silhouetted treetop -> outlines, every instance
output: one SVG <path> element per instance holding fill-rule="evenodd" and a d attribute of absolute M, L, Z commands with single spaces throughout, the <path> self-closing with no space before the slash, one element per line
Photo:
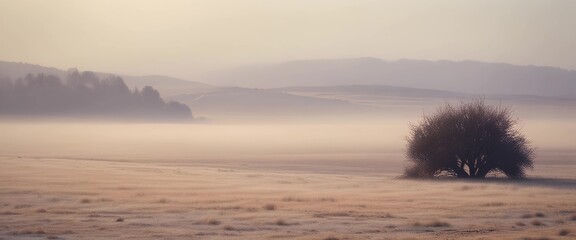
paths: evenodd
<path fill-rule="evenodd" d="M 411 125 L 411 133 L 408 140 L 407 156 L 412 165 L 406 169 L 405 175 L 412 177 L 429 177 L 447 175 L 468 178 L 482 178 L 492 172 L 500 172 L 509 177 L 520 178 L 525 176 L 525 169 L 532 168 L 532 154 L 533 150 L 524 136 L 514 128 L 516 121 L 511 118 L 510 108 L 486 105 L 483 100 L 478 100 L 468 103 L 464 103 L 456 107 L 449 104 L 440 109 L 433 115 L 426 116 L 416 125 Z"/>
<path fill-rule="evenodd" d="M 121 77 L 113 76 L 108 76 L 101 78 L 93 72 L 80 72 L 76 70 L 69 70 L 64 82 L 55 76 L 42 74 L 34 75 L 29 74 L 25 77 L 12 81 L 0 81 L 0 114 L 7 115 L 22 115 L 83 116 L 115 118 L 168 119 L 192 119 L 192 114 L 188 106 L 177 102 L 166 103 L 161 97 L 158 91 L 148 85 L 141 90 L 135 89 L 131 92 Z"/>

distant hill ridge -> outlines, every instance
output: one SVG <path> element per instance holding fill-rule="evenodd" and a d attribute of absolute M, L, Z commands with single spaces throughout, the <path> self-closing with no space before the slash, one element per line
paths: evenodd
<path fill-rule="evenodd" d="M 504 94 L 567 97 L 576 98 L 576 71 L 550 67 L 532 66 L 524 66 L 501 63 L 489 63 L 473 61 L 439 61 L 409 60 L 387 61 L 375 58 L 356 58 L 352 59 L 320 60 L 311 60 L 295 61 L 278 64 L 247 67 L 235 69 L 211 75 L 204 82 L 223 85 L 230 85 L 242 87 L 275 88 L 298 86 L 368 85 L 385 85 L 440 90 L 473 94 Z"/>
<path fill-rule="evenodd" d="M 481 97 L 493 102 L 528 106 L 541 105 L 560 107 L 570 109 L 576 101 L 576 73 L 572 71 L 548 67 L 518 66 L 507 64 L 497 64 L 468 61 L 461 62 L 441 61 L 434 62 L 428 61 L 406 60 L 390 62 L 372 58 L 323 60 L 313 60 L 290 62 L 281 64 L 239 68 L 197 78 L 196 80 L 223 85 L 227 87 L 190 81 L 159 75 L 137 76 L 122 76 L 129 90 L 140 89 L 147 85 L 152 86 L 168 101 L 176 101 L 186 104 L 201 116 L 211 117 L 216 116 L 223 117 L 238 116 L 243 117 L 319 115 L 327 114 L 361 115 L 367 113 L 380 113 L 390 114 L 398 108 L 420 108 L 452 101 Z M 0 61 L 0 80 L 8 78 L 16 79 L 30 73 L 42 73 L 65 77 L 69 71 L 29 64 L 5 62 Z M 102 79 L 109 77 L 108 73 L 95 73 Z M 515 78 L 502 76 L 517 76 Z"/>
<path fill-rule="evenodd" d="M 501 63 L 489 63 L 474 61 L 446 61 L 406 60 L 390 61 L 374 58 L 354 58 L 350 59 L 305 60 L 266 65 L 244 67 L 216 72 L 197 79 L 202 82 L 189 81 L 160 75 L 136 76 L 122 76 L 130 88 L 140 87 L 151 85 L 168 97 L 183 94 L 210 92 L 218 88 L 208 84 L 254 88 L 315 87 L 359 85 L 382 85 L 436 90 L 481 95 L 527 95 L 576 98 L 576 71 L 551 67 L 535 66 L 524 66 Z M 35 74 L 40 73 L 50 74 L 62 77 L 66 76 L 66 71 L 54 68 L 25 63 L 17 63 L 0 61 L 0 79 L 22 77 L 29 73 Z"/>

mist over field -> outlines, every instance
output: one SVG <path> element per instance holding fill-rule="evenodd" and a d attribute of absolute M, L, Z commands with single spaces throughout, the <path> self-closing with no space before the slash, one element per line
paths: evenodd
<path fill-rule="evenodd" d="M 437 89 L 415 88 L 421 80 L 407 77 L 395 86 L 384 77 L 379 83 L 357 82 L 355 77 L 331 86 L 313 81 L 327 76 L 303 76 L 306 80 L 281 87 L 246 87 L 200 83 L 162 76 L 118 76 L 114 74 L 57 70 L 29 64 L 2 62 L 0 66 L 3 74 L 0 109 L 2 134 L 0 141 L 0 168 L 1 234 L 9 238 L 91 239 L 96 238 L 130 239 L 142 237 L 143 232 L 158 238 L 249 239 L 353 239 L 378 238 L 384 234 L 398 238 L 443 239 L 452 237 L 474 239 L 480 234 L 493 238 L 515 239 L 533 235 L 570 237 L 574 234 L 576 147 L 573 137 L 576 132 L 576 99 L 569 90 L 573 87 L 571 80 L 551 78 L 555 86 L 539 93 L 540 84 L 528 84 L 507 91 L 507 84 L 523 79 L 498 78 L 486 88 L 471 86 L 460 92 L 456 88 Z M 410 127 L 445 104 L 455 105 L 481 98 L 488 104 L 510 107 L 514 118 L 518 119 L 516 129 L 522 132 L 534 148 L 534 168 L 527 171 L 527 180 L 505 180 L 497 174 L 485 181 L 408 180 L 400 178 L 407 165 L 406 150 Z M 542 68 L 519 68 L 517 75 Z M 350 75 L 362 72 L 364 67 L 348 69 Z M 445 209 L 446 203 L 459 206 Z M 572 72 L 553 70 L 572 76 Z"/>
<path fill-rule="evenodd" d="M 201 163 L 208 164 L 219 160 L 233 162 L 237 160 L 242 163 L 251 162 L 262 164 L 268 162 L 294 162 L 299 164 L 324 165 L 313 161 L 320 160 L 330 164 L 314 170 L 330 171 L 334 164 L 341 164 L 362 169 L 370 174 L 379 174 L 385 172 L 401 174 L 407 135 L 410 119 L 378 119 L 372 118 L 326 122 L 319 120 L 313 120 L 302 122 L 282 122 L 206 123 L 202 124 L 178 123 L 141 123 L 105 122 L 74 122 L 53 120 L 46 122 L 25 122 L 2 121 L 4 129 L 0 149 L 4 155 L 23 157 L 52 157 L 119 160 L 128 161 L 151 161 L 170 164 L 176 163 L 187 164 Z M 576 145 L 571 140 L 576 129 L 572 121 L 534 119 L 521 122 L 522 130 L 537 148 L 537 164 L 571 163 L 563 158 L 550 158 L 549 154 L 556 153 L 560 155 L 573 156 Z"/>
<path fill-rule="evenodd" d="M 444 239 L 455 235 L 462 239 L 476 239 L 480 233 L 485 237 L 497 239 L 515 239 L 528 236 L 556 236 L 560 233 L 573 234 L 575 189 L 574 170 L 575 146 L 572 140 L 575 129 L 572 120 L 524 119 L 521 129 L 536 147 L 534 168 L 525 180 L 494 179 L 483 181 L 408 180 L 400 178 L 406 164 L 405 149 L 408 118 L 371 118 L 365 119 L 286 121 L 272 120 L 211 123 L 143 123 L 55 120 L 3 120 L 0 143 L 1 209 L 2 235 L 17 239 L 22 237 L 77 239 L 109 238 L 122 239 L 140 238 L 144 232 L 156 238 L 247 239 L 283 238 L 288 239 L 350 239 L 377 238 L 384 234 L 395 238 Z"/>
<path fill-rule="evenodd" d="M 0 239 L 310 239 L 327 240 L 372 239 L 512 239 L 517 240 L 576 239 L 576 68 L 575 1 L 359 1 L 345 0 L 235 1 L 225 0 L 203 1 L 67 1 L 0 1 L 0 172 Z M 513 175 L 503 169 L 518 159 L 524 160 L 520 174 Z M 481 165 L 493 167 L 480 176 L 472 169 Z M 463 112 L 457 120 L 445 116 Z M 499 133 L 506 137 L 490 142 Z M 425 144 L 415 147 L 415 138 Z"/>

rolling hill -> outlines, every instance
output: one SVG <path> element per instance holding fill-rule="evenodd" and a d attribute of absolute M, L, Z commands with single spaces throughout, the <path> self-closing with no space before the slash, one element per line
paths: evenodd
<path fill-rule="evenodd" d="M 294 61 L 278 64 L 239 68 L 206 76 L 202 81 L 215 84 L 243 87 L 270 88 L 277 88 L 297 86 L 369 85 L 385 85 L 448 91 L 484 95 L 528 95 L 576 98 L 576 71 L 549 67 L 531 66 L 522 66 L 499 63 L 488 63 L 473 61 L 433 61 L 411 60 L 387 61 L 374 58 L 358 58 L 354 59 Z"/>
<path fill-rule="evenodd" d="M 520 66 L 473 62 L 454 62 L 405 61 L 389 62 L 368 58 L 361 59 L 304 61 L 283 64 L 231 70 L 200 79 L 224 85 L 237 85 L 242 87 L 225 87 L 190 81 L 159 75 L 137 76 L 121 76 L 130 89 L 151 86 L 159 91 L 164 98 L 187 104 L 197 116 L 212 118 L 234 118 L 293 117 L 331 115 L 348 116 L 352 115 L 367 116 L 375 114 L 389 116 L 393 114 L 421 113 L 423 109 L 432 109 L 447 102 L 455 102 L 468 99 L 482 97 L 491 102 L 512 105 L 524 112 L 530 113 L 534 107 L 547 110 L 548 114 L 574 116 L 576 100 L 574 71 L 543 67 Z M 5 62 L 0 61 L 0 79 L 24 77 L 27 73 L 42 73 L 64 76 L 67 71 L 30 64 Z M 108 73 L 96 73 L 100 75 L 111 75 Z"/>

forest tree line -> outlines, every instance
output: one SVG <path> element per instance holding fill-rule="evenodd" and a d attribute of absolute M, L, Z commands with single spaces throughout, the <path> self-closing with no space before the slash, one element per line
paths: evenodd
<path fill-rule="evenodd" d="M 87 71 L 69 70 L 63 82 L 58 76 L 41 74 L 33 75 L 29 73 L 26 77 L 13 80 L 0 80 L 0 114 L 4 115 L 25 116 L 81 116 L 111 118 L 173 119 L 192 119 L 192 113 L 188 106 L 174 101 L 164 101 L 157 90 L 149 86 L 139 89 L 130 90 L 122 78 L 115 76 L 108 76 L 100 78 L 96 73 Z"/>

